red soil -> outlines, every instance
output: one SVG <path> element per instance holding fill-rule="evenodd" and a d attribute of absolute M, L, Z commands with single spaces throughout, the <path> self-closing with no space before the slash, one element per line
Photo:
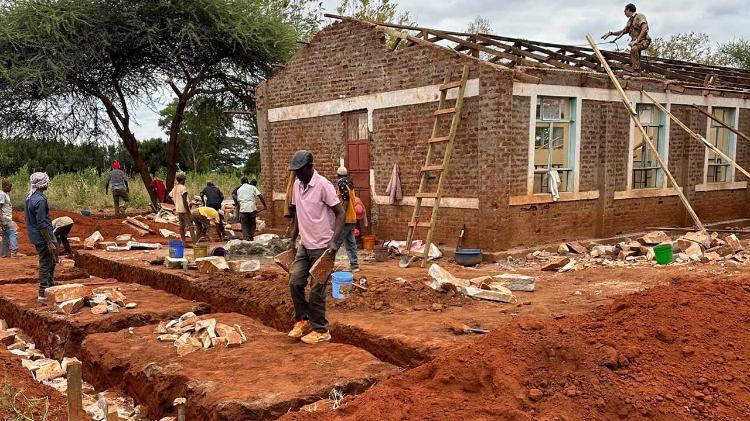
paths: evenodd
<path fill-rule="evenodd" d="M 30 371 L 22 367 L 20 358 L 12 355 L 5 348 L 0 346 L 0 367 L 2 367 L 2 375 L 0 387 L 0 419 L 7 420 L 25 419 L 12 410 L 13 394 L 21 391 L 20 395 L 16 398 L 15 407 L 25 415 L 35 419 L 43 419 L 45 405 L 43 400 L 48 399 L 50 407 L 46 421 L 67 421 L 67 402 L 65 397 L 55 389 L 37 382 L 33 379 Z M 29 404 L 33 405 L 33 414 L 27 411 L 32 408 Z"/>
<path fill-rule="evenodd" d="M 144 242 L 152 242 L 165 243 L 168 241 L 159 234 L 157 229 L 165 228 L 178 233 L 179 228 L 175 225 L 167 224 L 158 224 L 151 221 L 147 222 L 151 229 L 157 231 L 156 235 L 151 234 L 141 237 L 135 234 L 135 232 L 122 223 L 123 219 L 105 219 L 96 216 L 90 217 L 86 217 L 78 213 L 63 211 L 51 211 L 51 219 L 63 216 L 71 217 L 74 221 L 74 225 L 68 237 L 79 237 L 82 241 L 96 231 L 100 232 L 106 241 L 114 241 L 115 237 L 122 234 L 133 234 L 134 240 Z M 18 226 L 19 251 L 24 254 L 36 254 L 35 247 L 28 240 L 24 215 L 23 211 L 14 211 L 13 218 Z"/>
<path fill-rule="evenodd" d="M 474 343 L 443 353 L 432 361 L 382 383 L 336 412 L 287 415 L 292 419 L 578 419 L 748 419 L 750 413 L 750 276 L 743 275 L 718 282 L 714 280 L 680 281 L 616 299 L 614 303 L 598 311 L 554 320 L 522 317 L 501 327 Z"/>

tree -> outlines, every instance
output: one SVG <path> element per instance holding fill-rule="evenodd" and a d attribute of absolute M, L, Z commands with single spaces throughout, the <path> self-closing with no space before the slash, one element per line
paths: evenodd
<path fill-rule="evenodd" d="M 284 21 L 296 29 L 299 38 L 306 40 L 311 39 L 320 29 L 323 19 L 323 3 L 319 0 L 269 0 L 267 6 L 270 13 L 283 15 Z"/>
<path fill-rule="evenodd" d="M 336 10 L 338 14 L 352 17 L 363 20 L 414 26 L 416 23 L 412 21 L 408 11 L 400 13 L 397 10 L 397 4 L 387 0 L 342 0 Z"/>
<path fill-rule="evenodd" d="M 480 16 L 478 15 L 471 21 L 467 27 L 466 32 L 476 34 L 482 33 L 489 34 L 494 33 L 491 21 L 486 17 Z"/>
<path fill-rule="evenodd" d="M 693 32 L 673 35 L 667 39 L 661 38 L 654 39 L 648 49 L 648 56 L 681 60 L 710 65 L 723 65 L 727 64 L 727 59 L 720 51 L 711 45 L 710 37 L 707 33 Z"/>
<path fill-rule="evenodd" d="M 247 151 L 247 144 L 243 138 L 230 135 L 235 128 L 232 116 L 223 112 L 224 107 L 209 97 L 197 97 L 190 101 L 184 113 L 183 127 L 180 136 L 180 142 L 183 146 L 180 157 L 185 165 L 184 168 L 202 172 L 230 170 L 243 164 Z M 160 127 L 168 131 L 175 116 L 177 101 L 173 102 L 161 111 Z"/>
<path fill-rule="evenodd" d="M 186 106 L 195 96 L 212 96 L 223 102 L 253 109 L 256 83 L 270 74 L 275 63 L 284 62 L 295 49 L 296 33 L 279 14 L 271 13 L 265 0 L 5 0 L 0 9 L 0 102 L 0 128 L 11 135 L 26 135 L 46 139 L 58 136 L 66 138 L 96 137 L 116 133 L 132 159 L 145 184 L 150 183 L 151 176 L 132 130 L 131 107 L 140 102 L 153 103 L 154 97 L 166 85 L 176 100 L 174 116 L 169 127 L 166 146 L 167 186 L 172 187 L 181 144 L 179 136 Z"/>
<path fill-rule="evenodd" d="M 750 41 L 742 39 L 735 40 L 722 45 L 720 49 L 721 53 L 724 54 L 729 65 L 740 68 L 746 69 L 750 69 Z"/>

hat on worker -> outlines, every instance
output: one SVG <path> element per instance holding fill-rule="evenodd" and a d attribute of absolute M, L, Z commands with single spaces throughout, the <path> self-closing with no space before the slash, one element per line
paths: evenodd
<path fill-rule="evenodd" d="M 340 176 L 344 176 L 348 175 L 348 171 L 346 167 L 342 166 L 340 166 L 337 170 L 337 174 Z"/>
<path fill-rule="evenodd" d="M 114 160 L 112 167 L 114 169 L 120 169 L 120 165 L 119 160 Z"/>
<path fill-rule="evenodd" d="M 291 171 L 295 171 L 300 169 L 308 165 L 313 163 L 313 157 L 312 153 L 306 150 L 298 150 L 293 156 L 290 162 L 289 169 Z"/>

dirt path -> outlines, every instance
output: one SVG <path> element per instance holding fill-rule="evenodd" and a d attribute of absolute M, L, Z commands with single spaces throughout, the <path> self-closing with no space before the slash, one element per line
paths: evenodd
<path fill-rule="evenodd" d="M 733 279 L 718 281 L 708 279 L 674 282 L 620 298 L 604 309 L 559 320 L 520 318 L 501 327 L 472 344 L 445 352 L 431 362 L 388 380 L 355 399 L 336 412 L 287 415 L 287 419 L 417 420 L 422 419 L 644 419 L 747 419 L 750 415 L 750 326 L 750 275 L 746 274 Z"/>

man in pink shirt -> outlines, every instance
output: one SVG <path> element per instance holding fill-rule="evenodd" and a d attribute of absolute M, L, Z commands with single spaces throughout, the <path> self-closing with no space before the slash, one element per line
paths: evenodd
<path fill-rule="evenodd" d="M 296 179 L 293 187 L 290 210 L 293 216 L 290 249 L 296 249 L 296 258 L 290 268 L 290 288 L 294 309 L 295 325 L 287 336 L 300 339 L 305 343 L 312 344 L 331 340 L 325 313 L 327 280 L 313 283 L 308 303 L 304 292 L 310 277 L 310 268 L 323 254 L 327 249 L 331 251 L 330 258 L 335 258 L 337 247 L 335 239 L 340 236 L 344 223 L 345 213 L 332 183 L 313 169 L 313 154 L 305 150 L 295 152 L 288 170 L 295 171 Z M 301 235 L 301 244 L 297 249 L 296 242 L 298 235 Z"/>

